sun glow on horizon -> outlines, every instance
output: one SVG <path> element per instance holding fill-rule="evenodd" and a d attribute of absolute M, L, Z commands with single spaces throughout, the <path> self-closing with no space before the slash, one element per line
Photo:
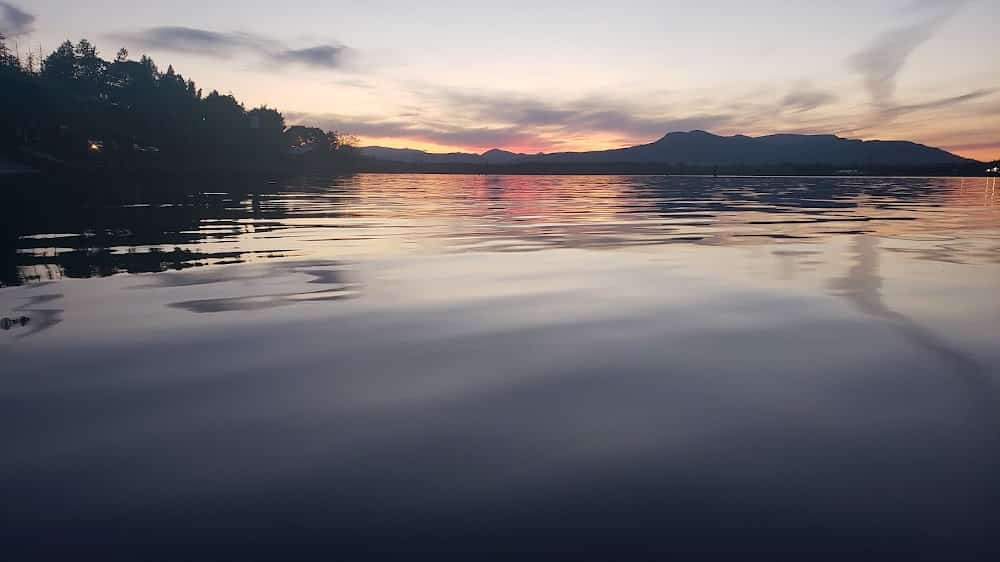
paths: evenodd
<path fill-rule="evenodd" d="M 453 145 L 438 143 L 426 138 L 400 136 L 396 137 L 377 137 L 358 135 L 359 146 L 377 146 L 389 148 L 418 150 L 433 153 L 468 153 L 481 154 L 494 149 L 498 149 L 516 153 L 527 154 L 562 152 L 579 152 L 605 150 L 625 147 L 650 142 L 656 139 L 638 140 L 634 142 L 617 139 L 609 139 L 605 136 L 597 135 L 592 139 L 575 139 L 571 141 L 555 143 L 540 142 L 532 144 L 517 144 L 500 146 L 486 145 Z"/>

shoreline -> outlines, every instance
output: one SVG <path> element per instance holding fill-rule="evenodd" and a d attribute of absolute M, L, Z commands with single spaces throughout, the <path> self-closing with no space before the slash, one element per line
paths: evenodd
<path fill-rule="evenodd" d="M 71 179 L 75 181 L 129 181 L 226 180 L 279 181 L 286 178 L 309 176 L 339 176 L 363 173 L 371 174 L 558 176 L 621 176 L 734 177 L 826 177 L 849 178 L 884 177 L 993 177 L 986 163 L 920 166 L 873 165 L 855 168 L 825 164 L 786 165 L 782 164 L 748 166 L 738 165 L 693 165 L 646 163 L 610 163 L 599 165 L 574 163 L 494 165 L 470 164 L 417 164 L 380 160 L 363 160 L 350 167 L 286 165 L 272 169 L 250 166 L 225 168 L 170 166 L 163 162 L 152 165 L 109 165 L 105 163 L 46 160 L 33 153 L 27 161 L 0 155 L 0 177 L 35 178 L 46 180 Z"/>

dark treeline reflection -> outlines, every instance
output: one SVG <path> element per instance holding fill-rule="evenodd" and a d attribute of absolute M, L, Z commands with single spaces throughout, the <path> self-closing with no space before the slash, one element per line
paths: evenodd
<path fill-rule="evenodd" d="M 667 244 L 733 245 L 786 240 L 802 242 L 838 235 L 894 235 L 909 232 L 936 232 L 990 225 L 1000 194 L 994 179 L 733 178 L 613 176 L 434 176 L 360 175 L 339 177 L 304 177 L 279 183 L 216 180 L 196 182 L 67 184 L 34 179 L 0 192 L 0 283 L 11 285 L 69 277 L 80 278 L 167 270 L 281 257 L 336 257 L 343 244 L 361 252 L 368 241 L 395 239 L 443 245 L 451 251 L 527 251 L 554 248 L 596 248 Z M 926 246 L 923 257 L 945 261 L 996 260 L 996 254 L 974 246 L 943 245 Z"/>
<path fill-rule="evenodd" d="M 157 183 L 142 185 L 121 183 L 96 186 L 45 182 L 0 192 L 0 286 L 55 279 L 63 277 L 84 278 L 122 273 L 144 273 L 183 269 L 200 265 L 237 263 L 254 251 L 238 248 L 223 252 L 207 248 L 208 241 L 241 235 L 249 228 L 240 221 L 252 221 L 256 233 L 279 226 L 288 213 L 279 202 L 265 202 L 269 195 L 284 189 L 301 189 L 296 182 L 284 183 L 282 188 L 264 183 L 229 183 L 214 179 L 211 184 L 194 182 L 181 185 Z M 262 251 L 263 257 L 287 257 L 294 249 L 287 252 Z"/>
<path fill-rule="evenodd" d="M 134 61 L 123 48 L 112 61 L 101 58 L 96 46 L 83 38 L 75 45 L 68 40 L 47 56 L 31 54 L 18 59 L 0 36 L 0 89 L 4 98 L 0 106 L 0 150 L 43 168 L 158 169 L 175 171 L 238 170 L 247 172 L 295 169 L 343 169 L 352 166 L 355 159 L 354 140 L 340 133 L 302 126 L 287 127 L 283 115 L 269 106 L 248 109 L 233 96 L 215 91 L 205 93 L 171 66 L 162 71 L 148 55 Z"/>

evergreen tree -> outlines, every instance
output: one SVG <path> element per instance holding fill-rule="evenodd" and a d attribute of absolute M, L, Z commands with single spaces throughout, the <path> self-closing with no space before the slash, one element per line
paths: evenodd
<path fill-rule="evenodd" d="M 68 40 L 63 43 L 51 54 L 44 60 L 44 69 L 43 73 L 46 78 L 54 82 L 66 84 L 71 82 L 75 79 L 77 74 L 75 49 L 72 43 Z"/>

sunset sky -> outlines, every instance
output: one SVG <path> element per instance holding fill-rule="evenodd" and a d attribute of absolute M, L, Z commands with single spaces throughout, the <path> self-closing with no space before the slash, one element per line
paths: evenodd
<path fill-rule="evenodd" d="M 164 70 L 169 63 L 204 89 L 230 92 L 250 106 L 265 104 L 281 109 L 290 123 L 312 124 L 357 135 L 363 143 L 441 151 L 482 151 L 494 147 L 526 152 L 600 149 L 653 141 L 669 131 L 701 129 L 720 134 L 833 133 L 850 137 L 912 140 L 980 159 L 1000 158 L 1000 4 L 997 0 L 799 1 L 512 1 L 506 2 L 434 1 L 413 2 L 304 0 L 287 2 L 178 0 L 172 2 L 17 0 L 0 4 L 0 30 L 15 38 L 19 48 L 50 51 L 63 39 L 91 38 L 106 59 L 124 45 L 135 59 L 147 52 Z"/>

